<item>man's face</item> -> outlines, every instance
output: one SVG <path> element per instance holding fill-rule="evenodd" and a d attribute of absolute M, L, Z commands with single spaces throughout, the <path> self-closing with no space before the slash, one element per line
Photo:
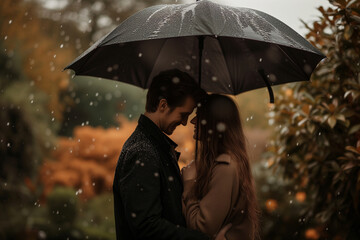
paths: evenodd
<path fill-rule="evenodd" d="M 171 111 L 169 107 L 165 110 L 162 119 L 160 126 L 161 130 L 166 133 L 166 134 L 171 135 L 176 128 L 178 126 L 181 124 L 185 126 L 186 126 L 188 119 L 189 116 L 193 111 L 196 105 L 195 102 L 192 97 L 187 97 L 185 100 L 184 104 L 181 106 L 177 107 Z"/>

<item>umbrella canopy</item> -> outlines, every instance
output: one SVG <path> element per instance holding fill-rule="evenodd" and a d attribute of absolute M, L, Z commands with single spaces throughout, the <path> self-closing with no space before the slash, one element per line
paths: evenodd
<path fill-rule="evenodd" d="M 205 0 L 189 4 L 157 5 L 138 12 L 127 19 L 111 32 L 98 41 L 64 69 L 73 69 L 77 75 L 84 75 L 105 78 L 132 84 L 147 89 L 150 85 L 151 79 L 161 71 L 173 68 L 177 68 L 187 72 L 201 82 L 201 86 L 205 91 L 228 94 L 235 94 L 258 88 L 290 82 L 309 80 L 312 72 L 324 55 L 301 36 L 285 24 L 268 14 L 252 9 L 226 6 Z"/>

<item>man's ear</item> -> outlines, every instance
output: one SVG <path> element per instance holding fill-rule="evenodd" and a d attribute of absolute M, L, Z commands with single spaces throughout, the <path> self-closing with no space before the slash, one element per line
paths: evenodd
<path fill-rule="evenodd" d="M 158 109 L 160 112 L 164 112 L 168 107 L 168 104 L 166 99 L 160 99 L 158 107 Z"/>

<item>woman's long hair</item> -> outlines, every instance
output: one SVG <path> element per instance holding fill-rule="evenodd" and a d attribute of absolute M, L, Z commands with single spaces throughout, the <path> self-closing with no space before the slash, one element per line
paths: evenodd
<path fill-rule="evenodd" d="M 253 227 L 253 236 L 256 240 L 259 236 L 259 212 L 256 198 L 255 189 L 248 156 L 246 149 L 246 142 L 238 109 L 234 101 L 229 97 L 217 94 L 210 94 L 197 109 L 198 133 L 196 148 L 196 156 L 195 160 L 197 173 L 196 185 L 194 185 L 193 193 L 196 198 L 200 199 L 209 191 L 209 181 L 215 164 L 215 159 L 221 154 L 226 153 L 230 155 L 232 160 L 236 160 L 238 173 L 240 178 L 241 190 L 246 197 L 246 202 L 248 217 Z"/>

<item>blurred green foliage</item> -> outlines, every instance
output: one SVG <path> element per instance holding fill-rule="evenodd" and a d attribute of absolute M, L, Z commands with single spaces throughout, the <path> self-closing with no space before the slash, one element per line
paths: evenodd
<path fill-rule="evenodd" d="M 110 127 L 115 127 L 119 126 L 119 122 L 117 120 L 117 116 L 120 114 L 124 115 L 131 120 L 136 120 L 145 109 L 146 91 L 140 88 L 124 83 L 90 77 L 77 76 L 73 79 L 66 94 L 70 98 L 74 100 L 67 107 L 64 114 L 64 120 L 61 129 L 60 134 L 70 136 L 73 134 L 73 130 L 75 126 L 83 125 Z"/>
<path fill-rule="evenodd" d="M 73 188 L 59 187 L 54 188 L 50 195 L 48 196 L 46 205 L 35 209 L 32 219 L 32 227 L 38 234 L 40 238 L 59 240 L 67 239 L 72 240 L 90 239 L 91 240 L 108 240 L 115 239 L 114 216 L 113 212 L 112 195 L 110 194 L 103 194 L 95 197 L 88 201 L 79 201 L 77 193 Z"/>
<path fill-rule="evenodd" d="M 359 197 L 360 191 L 360 46 L 360 1 L 332 0 L 333 7 L 328 9 L 318 8 L 323 16 L 311 26 L 306 25 L 309 31 L 306 37 L 328 57 L 318 67 L 312 76 L 311 83 L 300 83 L 285 87 L 278 97 L 277 104 L 270 114 L 270 119 L 275 125 L 276 132 L 274 136 L 273 147 L 275 158 L 274 167 L 283 170 L 282 175 L 287 179 L 291 179 L 294 185 L 294 189 L 306 191 L 308 199 L 306 211 L 306 219 L 315 219 L 322 227 L 321 231 L 323 239 L 359 239 L 360 233 L 360 215 L 359 211 L 360 203 Z"/>

